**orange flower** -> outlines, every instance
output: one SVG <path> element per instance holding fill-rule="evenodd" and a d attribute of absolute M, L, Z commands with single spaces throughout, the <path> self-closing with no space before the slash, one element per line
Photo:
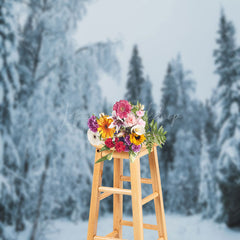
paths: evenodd
<path fill-rule="evenodd" d="M 110 118 L 106 118 L 109 116 L 104 116 L 100 117 L 97 121 L 98 125 L 99 125 L 98 130 L 100 133 L 102 138 L 112 138 L 114 134 L 115 130 L 115 126 L 114 128 L 109 128 L 110 125 L 113 121 L 114 120 Z"/>

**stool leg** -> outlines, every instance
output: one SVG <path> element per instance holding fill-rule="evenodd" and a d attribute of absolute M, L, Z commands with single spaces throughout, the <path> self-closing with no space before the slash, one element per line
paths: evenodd
<path fill-rule="evenodd" d="M 122 238 L 122 227 L 121 222 L 122 218 L 123 206 L 123 195 L 121 194 L 114 194 L 113 197 L 113 230 L 117 232 L 118 233 L 116 237 L 121 238 Z M 123 159 L 114 158 L 114 170 L 113 187 L 119 188 L 123 188 L 123 183 L 120 179 L 120 175 L 121 177 L 123 174 Z"/>
<path fill-rule="evenodd" d="M 89 216 L 87 240 L 93 240 L 97 232 L 97 227 L 99 210 L 100 198 L 99 200 L 100 194 L 100 193 L 98 189 L 101 186 L 102 182 L 103 162 L 101 162 L 94 165 L 93 177 L 92 188 L 91 199 Z M 100 154 L 96 149 L 95 158 L 95 162 L 99 159 L 100 159 L 102 155 L 100 151 Z"/>
<path fill-rule="evenodd" d="M 140 165 L 140 159 L 137 157 L 133 163 L 130 162 L 130 169 L 131 181 L 132 201 L 133 224 L 134 232 L 134 239 L 137 240 L 142 240 L 144 239 L 143 232 L 143 224 L 142 205 L 142 201 L 141 184 Z"/>
<path fill-rule="evenodd" d="M 157 152 L 157 148 L 155 147 L 154 147 L 152 152 L 149 155 L 149 161 L 150 169 L 151 173 L 152 183 L 153 192 L 158 192 L 159 194 L 159 196 L 158 197 L 154 199 L 155 209 L 157 221 L 158 229 L 159 229 L 158 232 L 159 238 L 164 238 L 164 240 L 167 240 L 167 235 L 165 217 L 163 201 L 161 184 L 159 168 Z"/>

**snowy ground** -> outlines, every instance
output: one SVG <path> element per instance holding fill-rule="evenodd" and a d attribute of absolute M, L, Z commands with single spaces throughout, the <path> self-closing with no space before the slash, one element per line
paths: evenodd
<path fill-rule="evenodd" d="M 240 240 L 240 231 L 228 229 L 225 225 L 216 223 L 210 220 L 202 220 L 200 216 L 192 216 L 188 217 L 177 215 L 171 215 L 167 214 L 166 218 L 168 235 L 168 240 L 236 240 Z M 87 232 L 87 222 L 80 222 L 76 224 L 70 222 L 62 221 L 56 221 L 47 235 L 47 240 L 86 240 Z M 98 235 L 103 236 L 111 232 L 112 230 L 112 216 L 108 216 L 100 218 L 98 226 Z M 133 232 L 131 227 L 123 227 L 123 239 L 133 240 Z M 144 230 L 144 238 L 147 240 L 157 240 L 157 235 L 155 231 L 149 230 Z M 147 223 L 155 224 L 155 216 L 148 216 L 144 217 L 144 222 Z M 129 218 L 125 218 L 126 220 L 130 220 Z"/>

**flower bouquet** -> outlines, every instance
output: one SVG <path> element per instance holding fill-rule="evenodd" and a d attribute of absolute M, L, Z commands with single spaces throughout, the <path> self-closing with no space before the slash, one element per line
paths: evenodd
<path fill-rule="evenodd" d="M 138 155 L 143 145 L 145 145 L 150 154 L 152 148 L 155 143 L 162 147 L 166 140 L 166 131 L 164 131 L 163 127 L 158 128 L 157 124 L 154 120 L 148 125 L 148 116 L 147 111 L 144 111 L 144 105 L 137 102 L 136 106 L 125 100 L 121 100 L 113 105 L 113 109 L 112 116 L 109 116 L 102 113 L 98 116 L 92 115 L 88 120 L 88 139 L 91 144 L 95 146 L 101 147 L 99 151 L 103 151 L 107 150 L 111 152 L 103 157 L 99 159 L 96 163 L 107 160 L 111 160 L 113 155 L 113 151 L 122 152 L 128 152 L 130 161 L 133 162 Z"/>

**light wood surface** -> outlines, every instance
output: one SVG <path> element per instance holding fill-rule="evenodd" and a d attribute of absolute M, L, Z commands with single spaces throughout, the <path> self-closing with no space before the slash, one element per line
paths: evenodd
<path fill-rule="evenodd" d="M 116 237 L 118 233 L 117 231 L 114 231 L 110 233 L 105 236 L 106 237 Z"/>
<path fill-rule="evenodd" d="M 142 240 L 144 239 L 143 232 L 143 224 L 142 205 L 142 198 L 141 185 L 140 166 L 140 159 L 137 157 L 133 163 L 129 161 L 130 167 L 131 182 L 132 198 L 132 208 L 134 235 L 134 239 L 138 240 Z"/>
<path fill-rule="evenodd" d="M 128 226 L 133 227 L 134 235 L 134 240 L 143 240 L 144 238 L 143 229 L 148 229 L 158 231 L 158 240 L 167 240 L 167 235 L 165 218 L 163 200 L 160 176 L 159 168 L 156 145 L 155 144 L 149 156 L 149 163 L 151 175 L 151 178 L 141 178 L 140 163 L 140 156 L 148 154 L 147 148 L 143 149 L 132 164 L 129 160 L 130 168 L 130 176 L 123 176 L 123 158 L 128 158 L 128 153 L 120 153 L 114 152 L 113 156 L 115 156 L 113 160 L 114 167 L 113 170 L 113 187 L 100 186 L 102 185 L 103 161 L 94 165 L 91 201 L 90 205 L 89 220 L 87 240 L 105 240 L 109 239 L 114 240 L 122 240 L 122 226 Z M 103 237 L 97 235 L 97 228 L 98 216 L 100 200 L 104 199 L 113 194 L 113 232 L 110 233 Z M 152 200 L 154 200 L 155 209 L 156 213 L 157 225 L 143 223 L 142 206 Z M 132 205 L 133 221 L 126 221 L 122 219 L 123 205 L 123 195 L 130 195 L 132 198 Z M 141 185 L 142 183 L 147 184 L 152 184 L 153 193 L 142 199 Z M 98 152 L 96 147 L 95 162 L 103 156 L 109 153 L 109 151 Z M 123 181 L 131 182 L 131 189 L 123 189 Z"/>
<path fill-rule="evenodd" d="M 167 235 L 166 226 L 164 209 L 162 192 L 160 175 L 159 168 L 158 158 L 157 153 L 157 149 L 158 148 L 154 147 L 152 152 L 149 155 L 149 162 L 151 175 L 153 183 L 152 185 L 153 191 L 154 192 L 158 192 L 159 194 L 159 196 L 155 198 L 154 197 L 154 201 L 156 216 L 157 224 L 159 228 L 158 233 L 160 239 L 163 238 L 165 239 L 163 240 L 167 240 Z"/>
<path fill-rule="evenodd" d="M 113 158 L 128 159 L 129 159 L 129 153 L 127 152 L 120 152 L 120 153 L 114 150 L 114 148 L 110 150 L 108 150 L 102 151 L 102 156 L 104 156 L 112 152 L 113 152 Z M 147 154 L 148 154 L 148 149 L 147 151 L 146 145 L 142 145 L 140 152 L 138 156 L 139 158 Z M 92 145 L 98 150 L 99 150 L 105 145 L 97 145 L 99 146 Z M 155 142 L 154 146 L 158 146 Z"/>
<path fill-rule="evenodd" d="M 103 187 L 99 187 L 99 191 L 102 192 L 110 193 L 115 194 L 121 194 L 130 195 L 132 194 L 131 190 L 127 189 L 117 188 L 112 187 L 114 188 L 110 187 L 105 187 L 101 186 Z"/>
<path fill-rule="evenodd" d="M 142 200 L 142 205 L 146 204 L 147 203 L 155 198 L 159 196 L 160 195 L 156 192 L 153 193 L 149 195 L 143 199 Z"/>
<path fill-rule="evenodd" d="M 127 239 L 122 239 L 118 238 L 106 237 L 96 236 L 95 235 L 94 240 L 125 240 Z"/>
<path fill-rule="evenodd" d="M 97 228 L 99 208 L 100 198 L 100 193 L 98 190 L 99 186 L 100 187 L 102 183 L 103 163 L 105 162 L 101 162 L 97 164 L 94 164 L 93 178 L 92 185 L 91 199 L 90 206 L 89 218 L 88 227 L 88 231 L 87 240 L 93 240 L 97 232 Z M 95 162 L 102 157 L 101 151 L 100 154 L 96 149 L 95 156 Z"/>
<path fill-rule="evenodd" d="M 121 194 L 114 194 L 113 199 L 113 230 L 118 232 L 116 233 L 118 233 L 116 237 L 121 238 L 122 238 L 122 225 L 120 224 L 122 219 L 123 209 L 123 195 Z M 120 177 L 123 173 L 123 159 L 114 158 L 116 159 L 114 159 L 113 180 L 113 187 L 123 189 L 123 183 L 120 179 Z M 128 191 L 131 192 L 131 190 Z"/>
<path fill-rule="evenodd" d="M 155 230 L 158 231 L 158 225 L 149 224 L 143 223 L 143 228 L 151 230 Z M 133 222 L 131 221 L 122 220 L 121 223 L 122 225 L 126 226 L 133 227 Z"/>
<path fill-rule="evenodd" d="M 148 184 L 152 184 L 152 179 L 146 178 L 141 178 L 141 183 Z M 121 176 L 121 181 L 131 182 L 131 180 L 130 176 Z"/>
<path fill-rule="evenodd" d="M 112 195 L 112 193 L 105 192 L 99 195 L 101 196 L 100 197 L 99 196 L 100 200 L 102 200 Z"/>

